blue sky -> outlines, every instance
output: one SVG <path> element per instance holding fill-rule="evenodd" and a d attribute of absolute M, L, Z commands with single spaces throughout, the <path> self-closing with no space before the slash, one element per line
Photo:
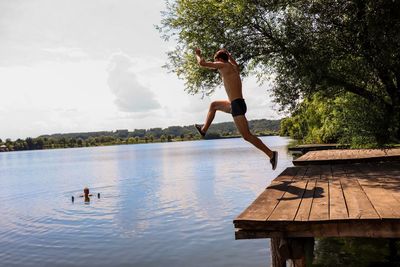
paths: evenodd
<path fill-rule="evenodd" d="M 34 137 L 43 134 L 90 131 L 162 127 L 177 125 L 186 125 L 203 122 L 210 102 L 217 99 L 226 99 L 224 89 L 219 87 L 214 95 L 201 99 L 201 95 L 192 96 L 184 92 L 183 81 L 161 67 L 167 62 L 166 51 L 173 49 L 173 43 L 163 42 L 154 26 L 160 23 L 161 16 L 160 11 L 165 9 L 165 0 L 140 1 L 136 0 L 12 0 L 0 0 L 0 93 L 2 101 L 0 108 L 0 139 Z M 243 93 L 248 105 L 248 119 L 256 119 L 263 118 L 272 119 L 280 117 L 274 109 L 269 97 L 268 84 L 259 87 L 254 78 L 245 79 Z M 232 121 L 230 114 L 217 114 L 215 122 Z"/>

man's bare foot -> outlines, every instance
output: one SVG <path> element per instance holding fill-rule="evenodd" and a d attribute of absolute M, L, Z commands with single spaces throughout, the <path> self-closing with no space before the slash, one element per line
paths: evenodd
<path fill-rule="evenodd" d="M 272 170 L 275 170 L 277 165 L 278 159 L 278 152 L 276 151 L 272 151 L 273 153 L 273 155 L 271 159 L 270 158 L 270 162 L 272 166 Z"/>
<path fill-rule="evenodd" d="M 201 127 L 202 129 L 201 125 L 196 124 L 194 125 L 195 127 L 198 131 L 201 136 L 204 137 L 206 133 L 202 131 Z"/>

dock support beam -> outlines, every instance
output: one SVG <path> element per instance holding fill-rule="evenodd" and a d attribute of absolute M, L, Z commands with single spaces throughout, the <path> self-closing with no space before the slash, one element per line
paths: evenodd
<path fill-rule="evenodd" d="M 286 267 L 286 260 L 292 260 L 292 267 L 307 267 L 312 266 L 313 258 L 314 242 L 314 238 L 294 238 L 273 237 L 271 240 L 271 245 L 272 267 Z"/>
<path fill-rule="evenodd" d="M 283 238 L 277 237 L 272 237 L 271 240 L 271 251 L 272 263 L 272 267 L 286 267 L 286 260 L 280 252 L 280 245 L 283 241 Z"/>

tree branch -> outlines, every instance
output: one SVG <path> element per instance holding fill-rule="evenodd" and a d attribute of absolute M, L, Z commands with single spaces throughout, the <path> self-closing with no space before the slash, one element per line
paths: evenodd
<path fill-rule="evenodd" d="M 340 86 L 344 88 L 348 91 L 360 96 L 367 100 L 371 102 L 375 102 L 377 101 L 384 104 L 386 106 L 390 106 L 392 105 L 383 99 L 383 98 L 376 94 L 363 88 L 348 82 L 342 79 L 335 77 L 331 75 L 324 75 L 323 78 L 324 79 L 330 83 L 334 85 Z"/>

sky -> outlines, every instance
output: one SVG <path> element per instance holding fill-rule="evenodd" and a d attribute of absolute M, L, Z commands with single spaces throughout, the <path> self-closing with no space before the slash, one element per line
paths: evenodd
<path fill-rule="evenodd" d="M 184 81 L 180 80 L 172 73 L 162 67 L 167 61 L 166 53 L 174 48 L 174 42 L 164 42 L 154 26 L 160 24 L 161 11 L 165 10 L 165 0 L 140 1 L 136 0 L 0 0 L 0 117 L 0 139 L 35 137 L 44 134 L 60 133 L 146 129 L 158 127 L 181 126 L 204 122 L 209 104 L 214 100 L 226 99 L 224 88 L 218 88 L 212 96 L 202 98 L 202 95 L 189 95 L 184 90 Z M 258 85 L 255 78 L 250 77 L 243 80 L 243 92 L 248 108 L 247 119 L 276 119 L 281 117 L 271 100 L 268 84 Z M 218 113 L 214 122 L 232 121 L 230 114 Z"/>

